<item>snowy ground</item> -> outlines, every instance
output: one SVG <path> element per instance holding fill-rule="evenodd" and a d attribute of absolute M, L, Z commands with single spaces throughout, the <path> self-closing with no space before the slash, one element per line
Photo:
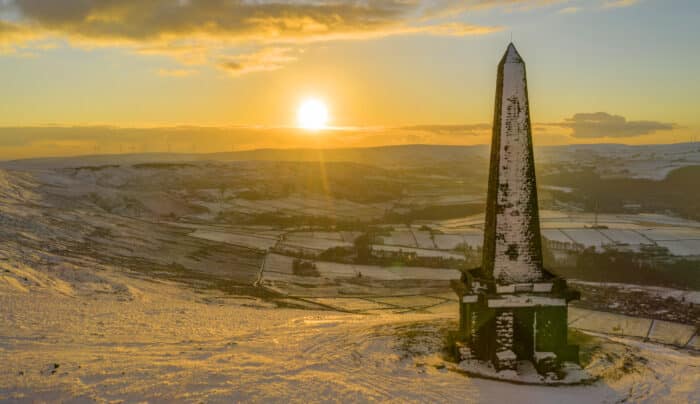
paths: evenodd
<path fill-rule="evenodd" d="M 602 283 L 578 281 L 574 280 L 568 283 L 581 292 L 581 299 L 573 303 L 577 307 L 585 308 L 600 311 L 611 311 L 637 317 L 654 318 L 658 320 L 664 320 L 696 326 L 700 326 L 700 291 L 692 290 L 682 290 L 653 286 L 644 286 L 616 283 Z"/>
<path fill-rule="evenodd" d="M 11 268 L 13 280 L 23 274 L 30 280 L 19 286 L 4 281 L 0 286 L 0 401 L 65 400 L 227 402 L 235 401 L 284 402 L 354 401 L 499 402 L 514 400 L 521 402 L 697 402 L 700 398 L 700 357 L 686 352 L 630 340 L 589 337 L 584 349 L 591 356 L 587 370 L 603 379 L 589 386 L 561 387 L 526 386 L 473 378 L 451 370 L 455 367 L 440 354 L 442 330 L 453 325 L 451 316 L 415 313 L 362 315 L 278 308 L 261 300 L 248 297 L 199 292 L 171 283 L 139 280 L 110 271 L 102 271 L 97 278 L 106 290 L 75 289 L 71 283 L 51 284 L 51 278 L 28 269 Z"/>
<path fill-rule="evenodd" d="M 428 402 L 696 402 L 700 401 L 700 357 L 692 351 L 613 337 L 579 335 L 586 370 L 601 380 L 590 386 L 561 387 L 525 386 L 469 377 L 457 371 L 441 352 L 446 330 L 455 328 L 457 302 L 447 286 L 455 271 L 430 268 L 386 268 L 320 264 L 318 277 L 299 277 L 289 271 L 289 258 L 258 252 L 284 234 L 265 226 L 243 229 L 207 224 L 170 222 L 167 215 L 199 212 L 179 203 L 176 193 L 134 193 L 111 190 L 109 184 L 126 181 L 121 172 L 107 172 L 98 181 L 61 176 L 47 171 L 38 175 L 0 171 L 0 402 L 120 401 L 131 402 L 230 402 L 234 401 L 285 402 L 353 401 Z M 297 238 L 347 244 L 354 238 L 345 234 L 299 234 Z M 460 229 L 466 221 L 445 222 L 466 239 L 474 229 Z M 414 245 L 428 244 L 429 239 L 417 234 Z M 591 325 L 596 316 L 580 322 Z M 143 212 L 157 211 L 157 219 Z M 653 329 L 654 335 L 669 330 Z"/>

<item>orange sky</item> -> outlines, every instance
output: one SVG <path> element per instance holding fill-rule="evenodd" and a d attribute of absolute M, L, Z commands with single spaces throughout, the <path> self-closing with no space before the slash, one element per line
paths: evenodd
<path fill-rule="evenodd" d="M 691 0 L 664 2 L 657 0 L 465 0 L 336 2 L 332 1 L 233 1 L 171 0 L 104 2 L 93 0 L 64 0 L 60 2 L 9 0 L 0 2 L 0 75 L 3 85 L 0 113 L 0 159 L 37 156 L 129 151 L 216 151 L 271 147 L 339 147 L 410 143 L 483 144 L 489 141 L 497 63 L 512 35 L 527 64 L 536 145 L 612 142 L 633 144 L 682 142 L 696 139 L 700 125 L 697 114 L 700 83 L 695 72 L 700 56 L 696 49 L 700 4 Z M 327 102 L 332 126 L 342 128 L 313 133 L 295 129 L 298 104 L 310 96 Z"/>

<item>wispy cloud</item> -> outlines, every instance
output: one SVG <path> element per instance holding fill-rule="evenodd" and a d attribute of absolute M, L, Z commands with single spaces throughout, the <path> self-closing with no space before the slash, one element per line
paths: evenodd
<path fill-rule="evenodd" d="M 170 56 L 186 64 L 200 64 L 213 62 L 222 67 L 222 56 L 242 47 L 259 49 L 254 53 L 266 54 L 268 48 L 299 46 L 313 42 L 345 40 L 360 40 L 399 35 L 422 35 L 453 36 L 484 35 L 499 31 L 504 27 L 425 19 L 426 9 L 431 2 L 407 0 L 339 1 L 335 0 L 293 1 L 129 0 L 115 1 L 93 0 L 10 0 L 0 2 L 0 46 L 9 49 L 32 38 L 61 38 L 78 47 L 115 47 L 128 48 L 138 53 Z M 252 57 L 242 61 L 228 61 L 229 71 L 274 71 L 284 64 Z M 449 1 L 433 7 L 453 7 Z M 262 60 L 264 64 L 253 66 L 254 60 Z"/>
<path fill-rule="evenodd" d="M 60 38 L 77 47 L 117 47 L 130 49 L 140 54 L 153 55 L 166 55 L 188 65 L 211 63 L 239 75 L 246 72 L 276 70 L 294 60 L 269 60 L 274 56 L 262 57 L 271 48 L 306 46 L 310 43 L 344 40 L 362 40 L 401 35 L 466 36 L 485 35 L 504 30 L 503 26 L 465 22 L 475 10 L 498 8 L 507 12 L 519 12 L 568 3 L 572 0 L 367 0 L 363 1 L 307 0 L 290 1 L 280 0 L 119 0 L 0 0 L 0 51 L 8 52 L 33 40 L 44 38 Z M 253 56 L 239 60 L 224 56 L 241 49 L 254 49 Z M 606 8 L 621 7 L 633 4 L 636 0 L 603 0 Z M 576 5 L 560 10 L 565 13 L 578 11 Z"/>
<path fill-rule="evenodd" d="M 37 0 L 15 0 L 2 7 L 14 9 L 19 23 L 29 26 L 34 30 L 45 30 L 53 34 L 99 41 L 137 42 L 167 42 L 179 39 L 219 40 L 234 43 L 242 41 L 275 42 L 281 40 L 322 40 L 357 36 L 362 38 L 368 33 L 392 35 L 403 31 L 410 32 L 423 11 L 423 2 L 398 0 L 365 1 L 361 2 L 328 0 L 308 1 L 214 1 L 194 0 L 184 1 L 162 0 L 124 0 L 120 1 L 76 0 L 49 1 Z M 482 33 L 483 29 L 457 30 L 458 36 L 467 32 Z M 441 31 L 446 35 L 452 35 L 454 31 Z M 431 32 L 430 28 L 420 28 L 427 32 Z"/>
<path fill-rule="evenodd" d="M 417 125 L 400 127 L 400 129 L 410 131 L 425 132 L 440 135 L 451 135 L 472 136 L 483 135 L 491 131 L 492 124 L 480 123 L 478 124 L 464 124 L 442 125 Z"/>
<path fill-rule="evenodd" d="M 218 67 L 230 74 L 236 76 L 254 72 L 269 71 L 273 71 L 283 68 L 284 66 L 297 60 L 294 49 L 288 48 L 273 47 L 271 48 L 265 48 L 257 52 L 224 58 L 219 61 Z"/>
<path fill-rule="evenodd" d="M 631 6 L 636 4 L 640 1 L 638 0 L 606 0 L 602 6 L 604 8 L 619 8 Z"/>
<path fill-rule="evenodd" d="M 362 147 L 417 143 L 426 144 L 461 145 L 490 144 L 491 138 L 491 123 L 475 123 L 471 124 L 433 124 L 386 127 L 356 127 L 330 128 L 316 133 L 311 137 L 307 131 L 296 127 L 234 126 L 178 126 L 137 128 L 106 126 L 48 126 L 26 127 L 0 127 L 0 159 L 44 156 L 75 155 L 96 153 L 145 152 L 161 152 L 169 150 L 176 152 L 212 152 L 266 148 L 315 147 Z M 631 138 L 676 129 L 676 124 L 651 121 L 629 121 L 623 117 L 602 112 L 577 114 L 560 122 L 550 123 L 534 123 L 533 133 L 536 145 L 568 144 L 574 142 L 603 142 L 621 138 Z"/>
<path fill-rule="evenodd" d="M 61 156 L 100 153 L 141 152 L 161 152 L 169 150 L 176 152 L 214 152 L 263 148 L 312 147 L 364 147 L 414 143 L 431 144 L 449 144 L 458 145 L 487 143 L 490 139 L 489 124 L 471 125 L 427 125 L 404 127 L 362 127 L 332 128 L 318 132 L 311 136 L 307 130 L 291 127 L 226 126 L 216 127 L 189 126 L 136 128 L 105 126 L 0 127 L 0 159 L 45 156 Z"/>
<path fill-rule="evenodd" d="M 618 115 L 614 115 L 604 112 L 597 112 L 595 113 L 578 113 L 566 119 L 562 122 L 549 124 L 549 125 L 570 128 L 572 131 L 572 137 L 577 138 L 611 138 L 634 137 L 647 135 L 662 131 L 670 131 L 678 127 L 676 124 L 653 121 L 628 121 L 625 117 Z"/>
<path fill-rule="evenodd" d="M 558 13 L 563 14 L 574 14 L 579 12 L 583 9 L 579 7 L 571 6 L 573 7 L 566 7 L 559 10 Z"/>
<path fill-rule="evenodd" d="M 159 76 L 168 77 L 185 77 L 197 74 L 198 72 L 197 70 L 189 69 L 160 69 L 156 72 Z"/>
<path fill-rule="evenodd" d="M 470 11 L 499 8 L 507 12 L 520 12 L 567 3 L 572 0 L 433 0 L 435 1 L 422 2 L 425 15 L 429 17 L 445 17 L 463 14 Z"/>

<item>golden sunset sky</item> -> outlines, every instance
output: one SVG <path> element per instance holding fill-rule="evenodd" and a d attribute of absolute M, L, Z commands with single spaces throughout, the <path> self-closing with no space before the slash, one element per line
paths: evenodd
<path fill-rule="evenodd" d="M 339 147 L 418 143 L 443 144 L 488 144 L 492 118 L 497 64 L 511 37 L 527 63 L 535 145 L 586 143 L 674 143 L 694 140 L 699 133 L 700 2 L 693 0 L 366 0 L 350 1 L 328 0 L 0 0 L 0 159 L 94 153 L 145 152 L 210 152 L 272 147 Z M 297 128 L 297 109 L 309 98 L 323 101 L 329 110 L 329 128 L 312 131 Z"/>

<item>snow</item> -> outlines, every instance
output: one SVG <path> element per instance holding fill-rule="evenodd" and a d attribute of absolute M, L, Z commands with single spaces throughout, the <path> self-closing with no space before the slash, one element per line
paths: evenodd
<path fill-rule="evenodd" d="M 536 351 L 533 356 L 536 363 L 537 362 L 547 359 L 556 359 L 556 355 L 552 352 L 538 352 Z"/>
<path fill-rule="evenodd" d="M 353 243 L 357 237 L 358 237 L 363 233 L 359 232 L 344 231 L 340 233 L 342 237 L 342 240 L 347 242 L 349 243 Z"/>
<path fill-rule="evenodd" d="M 650 240 L 642 235 L 638 232 L 634 230 L 628 229 L 600 229 L 598 231 L 611 240 L 616 243 L 632 245 L 644 245 L 653 244 Z"/>
<path fill-rule="evenodd" d="M 462 254 L 446 251 L 437 250 L 429 249 L 424 249 L 405 247 L 390 245 L 378 245 L 376 244 L 371 246 L 373 250 L 382 251 L 393 252 L 414 253 L 420 257 L 438 257 L 447 259 L 464 260 L 464 255 Z"/>
<path fill-rule="evenodd" d="M 294 233 L 284 236 L 284 241 L 280 245 L 282 248 L 286 247 L 292 249 L 299 248 L 317 250 L 321 251 L 332 248 L 339 247 L 352 247 L 353 244 L 340 240 L 314 237 L 314 235 L 304 236 Z"/>
<path fill-rule="evenodd" d="M 668 249 L 671 255 L 680 256 L 700 256 L 700 239 L 695 240 L 688 240 L 666 241 L 657 241 L 656 244 L 660 246 L 664 247 Z"/>
<path fill-rule="evenodd" d="M 324 276 L 332 278 L 341 277 L 356 277 L 360 274 L 365 277 L 381 280 L 417 279 L 432 280 L 448 280 L 459 279 L 461 274 L 458 270 L 416 267 L 384 267 L 365 265 L 344 264 L 318 261 L 316 263 L 317 270 Z"/>
<path fill-rule="evenodd" d="M 563 379 L 557 379 L 549 375 L 543 376 L 538 373 L 530 361 L 516 361 L 517 370 L 508 370 L 496 371 L 490 363 L 476 360 L 465 360 L 459 364 L 458 369 L 468 374 L 493 379 L 528 385 L 528 391 L 532 393 L 538 391 L 536 385 L 561 386 L 589 383 L 596 378 L 573 363 L 564 363 L 562 367 L 566 373 Z M 569 397 L 555 397 L 544 395 L 536 398 L 529 394 L 519 397 L 527 402 L 559 402 L 564 403 L 589 402 L 585 400 L 578 401 L 576 392 L 577 388 L 567 387 Z M 512 351 L 505 351 L 497 354 L 501 360 L 515 361 L 515 354 L 511 355 Z M 504 396 L 503 400 L 508 403 L 513 401 L 513 396 Z M 504 387 L 509 384 L 503 383 Z"/>
<path fill-rule="evenodd" d="M 589 247 L 593 247 L 600 251 L 602 251 L 603 246 L 613 244 L 612 242 L 595 229 L 561 229 L 561 231 L 576 243 L 588 248 Z"/>
<path fill-rule="evenodd" d="M 361 298 L 310 298 L 307 300 L 320 304 L 337 308 L 346 311 L 361 311 L 383 309 L 390 309 L 392 306 Z"/>
<path fill-rule="evenodd" d="M 581 313 L 576 320 L 569 322 L 569 326 L 579 329 L 615 335 L 621 335 L 642 338 L 647 338 L 653 320 L 649 319 L 639 318 L 617 314 L 593 311 L 575 308 L 569 308 L 569 312 L 579 312 Z"/>
<path fill-rule="evenodd" d="M 691 238 L 700 238 L 700 230 L 696 228 L 670 227 L 655 227 L 657 228 L 647 229 L 642 232 L 646 238 L 656 241 L 674 241 Z"/>
<path fill-rule="evenodd" d="M 483 244 L 483 233 L 481 232 L 475 233 L 477 232 L 469 232 L 471 233 L 466 233 L 462 234 L 465 244 L 473 248 L 482 248 Z"/>
<path fill-rule="evenodd" d="M 530 181 L 529 164 L 534 161 L 531 151 L 530 119 L 526 85 L 525 65 L 514 46 L 510 44 L 506 52 L 503 68 L 503 87 L 500 96 L 502 100 L 500 115 L 500 145 L 498 167 L 498 179 L 497 204 L 503 207 L 503 211 L 497 212 L 495 226 L 496 236 L 493 276 L 497 279 L 507 282 L 526 282 L 542 278 L 541 263 L 532 247 L 537 242 L 533 239 L 537 236 L 530 226 L 532 199 L 537 197 L 534 182 Z"/>
<path fill-rule="evenodd" d="M 462 302 L 465 303 L 476 303 L 478 300 L 478 295 L 465 295 L 464 297 L 463 295 Z"/>
<path fill-rule="evenodd" d="M 390 236 L 382 236 L 383 244 L 388 245 L 396 246 L 417 247 L 416 239 L 413 234 L 410 230 L 401 230 L 399 231 L 392 231 Z"/>
<path fill-rule="evenodd" d="M 497 358 L 502 361 L 507 360 L 516 360 L 517 358 L 514 352 L 510 350 L 505 350 L 507 351 L 503 351 L 496 353 Z"/>
<path fill-rule="evenodd" d="M 653 341 L 678 346 L 685 346 L 695 334 L 696 328 L 692 326 L 659 320 L 654 320 L 648 335 L 648 338 Z"/>
<path fill-rule="evenodd" d="M 344 241 L 343 236 L 340 232 L 324 232 L 316 231 L 309 234 L 314 238 L 319 238 L 333 240 Z"/>
<path fill-rule="evenodd" d="M 435 249 L 436 247 L 435 243 L 434 243 L 432 238 L 430 232 L 412 229 L 411 230 L 419 248 L 428 249 Z"/>
<path fill-rule="evenodd" d="M 278 239 L 270 237 L 260 237 L 249 234 L 245 234 L 208 230 L 199 230 L 199 229 L 190 234 L 191 236 L 208 240 L 226 243 L 255 249 L 266 250 L 276 245 Z"/>
<path fill-rule="evenodd" d="M 270 272 L 289 274 L 291 275 L 293 272 L 293 264 L 294 258 L 282 255 L 270 253 L 265 256 L 264 267 L 263 269 L 264 273 L 272 273 Z"/>
<path fill-rule="evenodd" d="M 446 302 L 442 298 L 430 296 L 399 296 L 395 297 L 374 297 L 369 300 L 403 308 L 413 308 L 434 306 Z"/>
<path fill-rule="evenodd" d="M 576 280 L 569 280 L 569 283 L 573 285 L 579 284 L 597 287 L 613 287 L 623 289 L 629 292 L 642 292 L 665 298 L 669 297 L 677 300 L 695 304 L 700 304 L 700 291 L 684 290 L 663 287 L 653 286 L 647 286 L 621 283 L 603 282 L 592 282 Z"/>
<path fill-rule="evenodd" d="M 541 188 L 546 190 L 557 191 L 567 193 L 571 193 L 573 192 L 573 188 L 569 187 L 555 186 L 550 185 L 546 185 L 541 187 Z"/>
<path fill-rule="evenodd" d="M 533 286 L 533 290 L 531 291 L 538 293 L 538 292 L 542 293 L 546 293 L 551 292 L 553 285 L 552 283 L 535 283 Z"/>
<path fill-rule="evenodd" d="M 566 302 L 565 299 L 553 298 L 544 296 L 528 295 L 502 295 L 497 298 L 492 298 L 488 300 L 488 307 L 491 308 L 528 307 L 551 306 L 566 306 Z"/>
<path fill-rule="evenodd" d="M 436 246 L 438 249 L 445 250 L 453 250 L 465 242 L 463 238 L 459 235 L 437 234 L 434 237 Z"/>
<path fill-rule="evenodd" d="M 273 200 L 258 200 L 252 201 L 239 198 L 233 199 L 230 202 L 236 211 L 259 212 L 277 212 L 289 214 L 305 214 L 317 216 L 343 217 L 366 220 L 379 217 L 384 214 L 384 207 L 378 205 L 368 204 L 361 204 L 345 200 L 329 198 L 300 196 L 289 196 L 291 197 Z"/>
<path fill-rule="evenodd" d="M 566 236 L 564 233 L 557 229 L 543 229 L 542 234 L 545 239 L 562 243 L 570 243 L 568 244 L 574 243 L 572 239 Z"/>
<path fill-rule="evenodd" d="M 500 294 L 505 293 L 515 293 L 515 284 L 508 284 L 506 285 L 496 285 L 496 293 Z"/>
<path fill-rule="evenodd" d="M 686 346 L 687 347 L 693 349 L 697 351 L 700 351 L 700 335 L 697 334 L 690 340 Z"/>
<path fill-rule="evenodd" d="M 258 298 L 192 289 L 175 283 L 130 277 L 121 270 L 94 270 L 89 267 L 64 268 L 82 275 L 63 282 L 47 272 L 1 260 L 4 270 L 0 274 L 18 280 L 29 279 L 21 291 L 0 281 L 0 401 L 47 401 L 51 402 L 102 401 L 234 402 L 239 401 L 289 402 L 334 401 L 463 402 L 472 399 L 487 403 L 503 403 L 518 397 L 525 402 L 658 402 L 697 402 L 700 398 L 700 375 L 686 370 L 700 366 L 699 357 L 656 345 L 624 340 L 596 339 L 603 342 L 590 366 L 580 373 L 570 369 L 564 384 L 595 376 L 602 379 L 589 385 L 550 387 L 502 383 L 446 370 L 451 369 L 522 383 L 559 383 L 542 378 L 525 362 L 519 364 L 518 373 L 499 372 L 463 363 L 457 367 L 441 359 L 442 336 L 437 330 L 455 317 L 456 302 L 442 303 L 423 313 L 396 314 L 392 306 L 431 305 L 440 299 L 423 297 L 317 299 L 317 303 L 339 305 L 351 311 L 374 310 L 371 315 L 282 308 Z M 406 326 L 437 324 L 421 339 L 411 342 L 415 354 L 408 356 L 401 349 L 408 344 Z M 631 373 L 617 372 L 625 366 L 633 366 Z"/>
<path fill-rule="evenodd" d="M 500 285 L 496 285 L 496 292 L 500 294 L 508 293 L 525 292 L 546 293 L 551 292 L 553 285 L 552 283 L 541 282 L 539 283 L 526 283 L 516 284 Z"/>
<path fill-rule="evenodd" d="M 623 338 L 591 336 L 596 345 L 592 362 L 584 371 L 601 379 L 589 385 L 550 387 L 520 385 L 478 378 L 452 371 L 467 367 L 446 362 L 442 357 L 444 330 L 456 328 L 457 297 L 447 291 L 446 281 L 460 278 L 459 271 L 428 268 L 359 266 L 319 263 L 321 277 L 304 277 L 323 284 L 317 288 L 310 281 L 299 288 L 331 306 L 351 310 L 353 314 L 321 309 L 312 301 L 269 293 L 264 289 L 252 286 L 225 292 L 178 279 L 178 283 L 161 278 L 147 265 L 174 256 L 163 248 L 208 247 L 224 242 L 263 249 L 276 241 L 279 233 L 268 228 L 232 228 L 152 222 L 80 208 L 52 206 L 39 192 L 35 176 L 0 170 L 0 232 L 0 402 L 385 402 L 465 402 L 504 403 L 516 399 L 526 402 L 700 402 L 700 376 L 691 370 L 700 367 L 699 356 L 684 350 Z M 569 308 L 572 326 L 620 335 L 635 334 L 638 320 Z M 697 335 L 690 340 L 689 330 L 662 322 L 646 322 L 645 336 L 663 343 L 680 343 L 688 336 L 688 347 L 700 348 Z M 102 251 L 81 251 L 74 243 L 102 240 L 122 258 L 143 258 L 148 268 L 141 273 L 115 258 L 113 266 L 100 261 Z M 296 283 L 289 257 L 268 253 L 262 271 Z M 228 287 L 247 268 L 232 255 L 220 255 L 224 283 Z M 543 382 L 525 363 L 521 375 L 494 372 L 493 378 Z M 388 282 L 365 282 L 373 276 L 382 281 L 417 279 L 416 286 L 401 281 L 401 288 L 383 288 Z M 353 289 L 337 280 L 363 271 L 363 280 Z M 83 195 L 73 182 L 66 180 L 65 196 Z M 312 234 L 309 238 L 339 241 L 334 234 Z M 95 226 L 108 230 L 111 236 L 92 236 Z M 119 183 L 124 178 L 109 177 L 85 180 Z M 658 290 L 664 293 L 694 298 L 691 292 Z M 425 338 L 415 338 L 415 327 L 427 327 Z M 425 293 L 426 284 L 440 283 L 440 288 Z M 387 290 L 409 294 L 400 296 L 386 296 Z M 201 259 L 201 265 L 213 265 L 220 261 Z M 414 345 L 414 353 L 406 353 L 406 345 Z"/>

